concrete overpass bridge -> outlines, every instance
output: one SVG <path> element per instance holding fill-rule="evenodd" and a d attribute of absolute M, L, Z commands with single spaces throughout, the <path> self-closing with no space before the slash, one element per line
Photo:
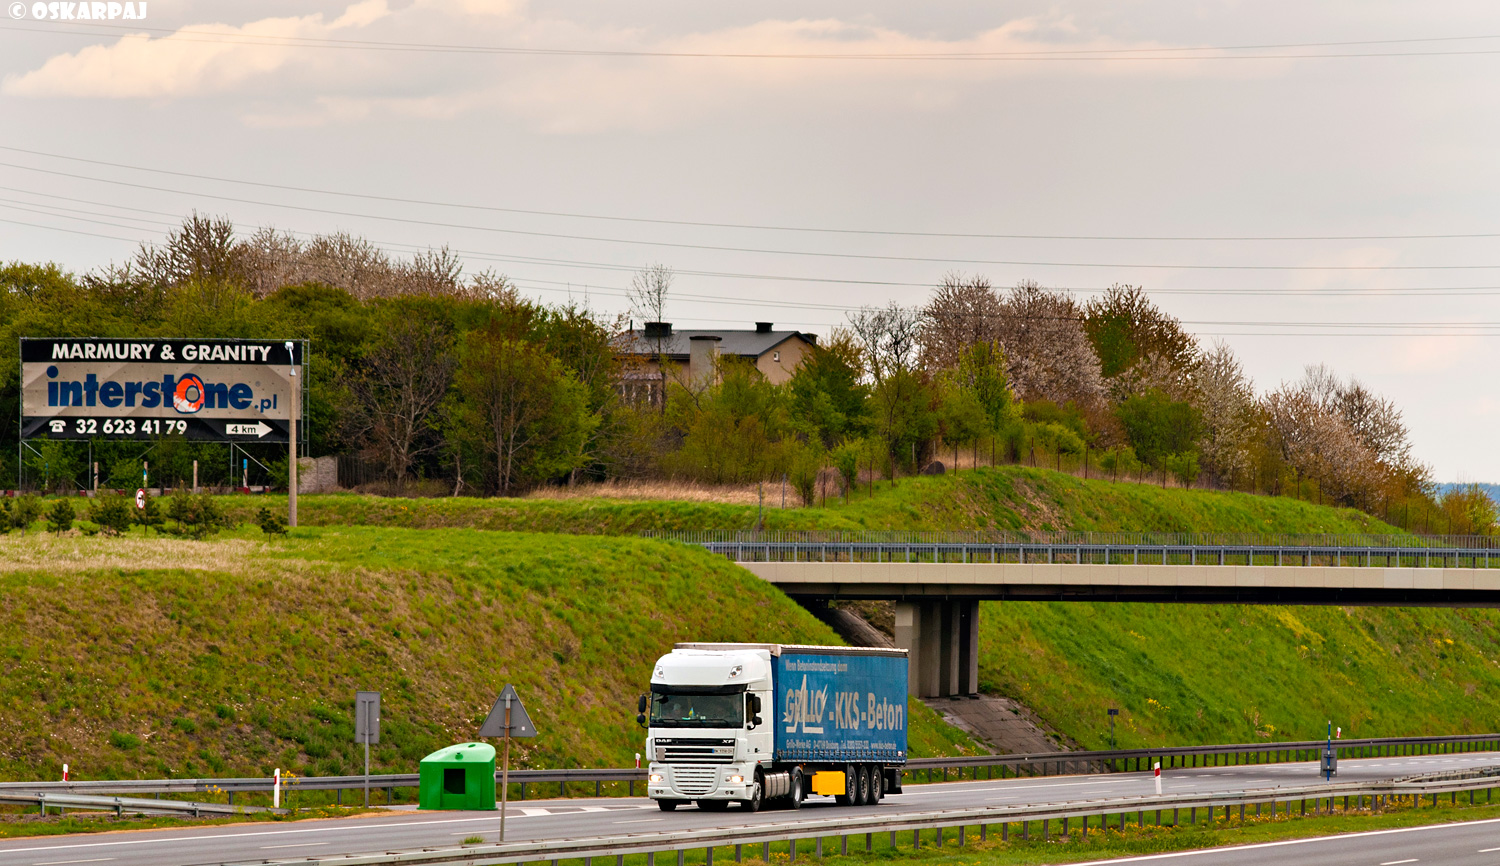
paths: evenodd
<path fill-rule="evenodd" d="M 1193 535 L 1114 533 L 868 533 L 676 533 L 656 536 L 702 545 L 731 559 L 798 600 L 814 605 L 837 600 L 885 599 L 895 603 L 895 645 L 911 650 L 911 692 L 921 698 L 977 692 L 979 601 L 1120 601 L 1185 603 L 1487 607 L 1500 605 L 1500 540 L 1482 537 Z"/>

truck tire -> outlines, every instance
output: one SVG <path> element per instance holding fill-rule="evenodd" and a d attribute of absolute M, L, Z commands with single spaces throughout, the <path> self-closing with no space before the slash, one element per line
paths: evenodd
<path fill-rule="evenodd" d="M 788 807 L 794 810 L 800 810 L 805 796 L 804 778 L 800 767 L 794 767 L 791 771 L 790 788 L 788 796 Z"/>
<path fill-rule="evenodd" d="M 669 812 L 675 810 L 679 804 L 679 801 L 662 799 L 657 801 L 660 810 Z"/>
<path fill-rule="evenodd" d="M 855 805 L 864 806 L 872 803 L 871 768 L 865 765 L 860 765 L 857 769 L 857 792 L 855 798 Z"/>
<path fill-rule="evenodd" d="M 858 804 L 859 771 L 855 765 L 850 764 L 844 766 L 845 788 L 844 793 L 835 795 L 835 802 L 842 807 Z"/>
<path fill-rule="evenodd" d="M 870 767 L 869 771 L 870 779 L 870 805 L 878 805 L 884 797 L 884 789 L 885 775 L 882 767 L 876 765 Z"/>
<path fill-rule="evenodd" d="M 761 773 L 757 771 L 753 780 L 750 798 L 740 802 L 742 809 L 748 812 L 760 812 L 764 805 L 764 785 Z"/>

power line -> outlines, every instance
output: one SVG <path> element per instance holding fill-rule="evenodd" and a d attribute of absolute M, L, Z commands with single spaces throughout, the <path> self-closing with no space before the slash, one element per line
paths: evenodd
<path fill-rule="evenodd" d="M 1037 261 L 886 255 L 796 250 L 641 240 L 514 229 L 388 216 L 255 200 L 204 192 L 192 192 L 4 162 L 0 166 L 87 181 L 181 195 L 198 196 L 224 201 L 362 219 L 444 228 L 544 238 L 627 245 L 643 245 L 678 249 L 803 257 L 934 264 L 998 265 L 1018 267 L 1058 267 L 1169 270 L 1320 271 L 1500 270 L 1500 265 L 1229 265 Z"/>
<path fill-rule="evenodd" d="M 998 240 L 1136 241 L 1181 242 L 1308 241 L 1474 239 L 1500 237 L 1500 232 L 1362 235 L 1253 236 L 1174 236 L 1072 235 L 936 232 L 896 230 L 832 228 L 649 218 L 489 206 L 348 192 L 246 180 L 162 169 L 57 154 L 4 145 L 0 145 L 1 150 L 41 157 L 156 174 L 280 190 L 387 202 L 521 215 L 708 228 L 873 236 Z"/>

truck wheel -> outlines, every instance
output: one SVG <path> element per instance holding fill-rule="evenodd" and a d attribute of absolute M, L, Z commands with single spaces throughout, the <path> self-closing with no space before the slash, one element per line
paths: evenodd
<path fill-rule="evenodd" d="M 884 797 L 884 774 L 883 769 L 877 765 L 869 768 L 870 784 L 870 805 L 878 805 Z"/>
<path fill-rule="evenodd" d="M 855 797 L 855 805 L 862 806 L 869 805 L 872 801 L 871 778 L 870 768 L 861 764 L 857 769 L 857 793 Z"/>
<path fill-rule="evenodd" d="M 725 811 L 728 806 L 728 800 L 698 800 L 697 805 L 700 810 L 714 812 Z"/>
<path fill-rule="evenodd" d="M 663 811 L 671 812 L 675 810 L 679 804 L 679 802 L 674 800 L 667 800 L 663 799 L 657 801 L 659 808 Z"/>
<path fill-rule="evenodd" d="M 859 772 L 855 765 L 845 765 L 844 771 L 845 781 L 845 792 L 835 796 L 836 803 L 841 806 L 849 806 L 858 803 Z"/>
<path fill-rule="evenodd" d="M 751 812 L 758 812 L 763 808 L 764 802 L 764 789 L 761 774 L 757 772 L 752 785 L 751 795 L 749 799 L 741 801 L 741 806 L 744 811 Z"/>
<path fill-rule="evenodd" d="M 797 810 L 801 808 L 805 795 L 804 778 L 800 767 L 794 767 L 790 774 L 790 788 L 788 796 L 788 803 L 790 809 Z"/>

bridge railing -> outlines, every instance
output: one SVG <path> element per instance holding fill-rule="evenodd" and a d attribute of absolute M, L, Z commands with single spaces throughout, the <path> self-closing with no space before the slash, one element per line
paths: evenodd
<path fill-rule="evenodd" d="M 643 536 L 698 545 L 739 562 L 845 562 L 1214 565 L 1277 565 L 1359 567 L 1424 567 L 1500 568 L 1500 539 L 1483 536 L 1204 534 L 1180 533 L 809 531 L 748 532 L 718 531 L 695 532 L 650 531 Z"/>

